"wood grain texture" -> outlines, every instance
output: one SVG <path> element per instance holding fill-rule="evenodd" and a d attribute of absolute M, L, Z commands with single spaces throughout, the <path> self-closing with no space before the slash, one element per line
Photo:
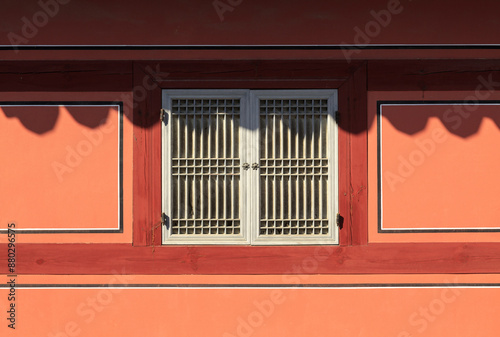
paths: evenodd
<path fill-rule="evenodd" d="M 306 62 L 302 60 L 265 60 L 243 61 L 229 60 L 224 62 L 216 61 L 180 61 L 172 62 L 158 61 L 153 68 L 157 71 L 156 79 L 162 88 L 196 88 L 259 89 L 273 89 L 280 88 L 284 89 L 331 88 L 338 88 L 349 77 L 351 72 L 359 66 L 359 62 L 348 63 L 342 60 L 338 61 L 315 60 Z"/>
<path fill-rule="evenodd" d="M 353 82 L 350 78 L 339 88 L 338 95 L 338 102 L 339 110 L 337 122 L 338 128 L 338 175 L 339 179 L 338 184 L 338 201 L 339 213 L 343 221 L 342 226 L 339 226 L 339 244 L 343 246 L 352 244 L 352 230 L 350 212 L 350 208 L 351 202 L 349 188 L 351 182 L 350 169 L 351 154 L 350 141 L 349 125 L 351 109 L 350 104 L 353 86 Z"/>
<path fill-rule="evenodd" d="M 495 81 L 500 81 L 500 60 L 496 59 L 479 59 L 475 60 L 371 60 L 368 64 L 368 90 L 373 91 L 408 91 L 475 90 L 477 86 L 481 83 L 480 78 L 486 79 L 491 75 Z"/>
<path fill-rule="evenodd" d="M 61 62 L 53 61 L 27 61 L 23 62 L 5 61 L 0 63 L 0 91 L 126 91 L 131 90 L 132 61 L 89 61 L 85 62 L 71 61 L 65 61 Z"/>
<path fill-rule="evenodd" d="M 367 150 L 367 107 L 366 64 L 362 64 L 339 90 L 339 107 L 341 115 L 341 120 L 339 138 L 339 178 L 340 182 L 339 197 L 341 214 L 345 220 L 345 225 L 341 232 L 341 245 L 364 245 L 368 243 L 367 227 L 368 221 L 367 208 L 368 204 L 367 197 Z"/>
<path fill-rule="evenodd" d="M 167 275 L 192 274 L 363 274 L 406 273 L 414 274 L 423 273 L 500 273 L 500 245 L 493 243 L 466 244 L 462 243 L 436 243 L 426 244 L 405 243 L 403 244 L 372 244 L 364 246 L 343 247 L 339 246 L 271 247 L 227 246 L 223 247 L 207 246 L 158 247 L 154 250 L 149 247 L 133 247 L 128 244 L 17 244 L 17 274 L 111 274 L 117 270 L 130 274 L 163 274 Z M 7 255 L 3 253 L 0 257 L 0 273 L 7 273 Z M 7 251 L 7 244 L 1 244 L 0 251 Z"/>
<path fill-rule="evenodd" d="M 147 246 L 161 244 L 161 140 L 161 125 L 159 121 L 161 105 L 161 90 L 156 82 L 146 70 L 141 65 L 135 64 L 134 69 L 134 101 L 133 178 L 133 245 L 138 246 Z"/>

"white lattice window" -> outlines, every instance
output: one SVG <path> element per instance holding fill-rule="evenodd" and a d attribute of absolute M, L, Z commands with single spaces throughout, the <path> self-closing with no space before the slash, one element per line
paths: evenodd
<path fill-rule="evenodd" d="M 335 224 L 335 215 L 337 211 L 337 127 L 334 119 L 337 103 L 336 90 L 164 90 L 163 95 L 163 106 L 167 114 L 163 126 L 163 208 L 166 220 L 163 230 L 163 243 L 168 244 L 264 244 L 281 245 L 304 244 L 337 244 L 337 228 Z"/>

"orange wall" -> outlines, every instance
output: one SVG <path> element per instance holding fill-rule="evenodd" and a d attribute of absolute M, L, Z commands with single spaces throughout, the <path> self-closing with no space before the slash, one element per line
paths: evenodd
<path fill-rule="evenodd" d="M 496 196 L 499 186 L 497 174 L 500 168 L 500 162 L 495 150 L 500 146 L 498 104 L 473 106 L 467 105 L 454 106 L 450 104 L 434 105 L 399 103 L 382 106 L 382 120 L 376 121 L 377 101 L 436 101 L 478 99 L 498 100 L 500 95 L 483 90 L 474 92 L 369 92 L 368 117 L 371 125 L 368 132 L 369 162 L 369 242 L 499 242 L 500 233 L 439 233 L 444 230 L 500 230 L 500 212 Z M 378 231 L 379 217 L 378 204 L 379 200 L 377 174 L 381 176 L 381 232 Z M 381 171 L 377 169 L 377 155 L 380 151 L 382 164 Z M 391 233 L 386 230 L 398 230 L 405 233 Z M 377 125 L 380 124 L 380 133 L 377 137 Z M 427 234 L 423 231 L 437 231 Z M 380 137 L 380 149 L 377 142 Z"/>
<path fill-rule="evenodd" d="M 435 336 L 494 336 L 500 334 L 496 306 L 500 298 L 500 278 L 496 275 L 445 275 L 313 276 L 309 275 L 229 276 L 163 276 L 123 275 L 117 270 L 116 275 L 58 276 L 22 276 L 18 278 L 19 284 L 39 284 L 17 289 L 17 327 L 15 331 L 7 328 L 5 322 L 0 327 L 3 336 L 128 336 L 216 336 L 220 337 L 241 336 L 378 336 L 382 337 Z M 6 308 L 7 289 L 0 289 L 0 307 Z M 174 284 L 182 286 L 158 288 L 147 284 Z M 88 285 L 78 288 L 67 288 L 74 283 Z M 112 286 L 93 288 L 89 286 L 100 283 Z M 268 284 L 266 288 L 253 288 L 259 284 Z M 293 287 L 300 283 L 304 287 Z M 43 284 L 53 285 L 43 288 Z M 58 288 L 57 284 L 66 284 Z"/>
<path fill-rule="evenodd" d="M 4 163 L 0 168 L 0 190 L 9 192 L 0 194 L 0 222 L 5 230 L 7 223 L 15 223 L 18 231 L 17 243 L 40 242 L 45 243 L 84 242 L 131 242 L 132 213 L 132 124 L 129 118 L 123 116 L 123 206 L 119 202 L 119 115 L 116 107 L 81 107 L 68 105 L 51 107 L 44 106 L 0 107 L 0 150 Z M 33 101 L 58 101 L 79 102 L 124 100 L 124 116 L 131 116 L 131 95 L 127 93 L 45 93 L 0 93 L 0 101 L 28 102 Z M 123 233 L 81 233 L 85 230 L 117 230 L 120 226 L 123 221 Z M 54 231 L 50 233 L 30 234 L 23 230 L 38 230 Z M 60 230 L 76 230 L 80 233 L 59 233 Z M 0 242 L 7 242 L 7 236 L 1 235 Z"/>

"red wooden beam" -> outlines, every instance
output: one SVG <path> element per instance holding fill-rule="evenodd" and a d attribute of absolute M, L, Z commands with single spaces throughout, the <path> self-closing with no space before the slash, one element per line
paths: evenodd
<path fill-rule="evenodd" d="M 160 274 L 171 275 L 178 274 L 275 274 L 367 274 L 408 273 L 412 274 L 467 273 L 500 273 L 500 245 L 495 243 L 402 243 L 400 244 L 373 244 L 347 247 L 337 246 L 265 247 L 233 246 L 198 246 L 140 247 L 134 247 L 128 244 L 16 244 L 16 273 L 21 274 L 111 274 L 117 270 L 130 274 Z M 0 273 L 7 274 L 7 254 L 0 254 Z M 0 251 L 7 251 L 7 244 L 1 244 Z"/>
<path fill-rule="evenodd" d="M 496 83 L 500 82 L 500 60 L 496 59 L 476 59 L 474 60 L 373 60 L 368 62 L 368 90 L 373 91 L 408 91 L 475 90 L 480 83 L 480 76 L 486 79 L 491 75 Z"/>
<path fill-rule="evenodd" d="M 360 62 L 353 62 L 349 64 L 343 60 L 339 61 L 325 60 L 317 60 L 306 62 L 302 60 L 264 60 L 242 61 L 230 60 L 222 62 L 213 60 L 211 61 L 173 61 L 167 62 L 163 61 L 151 62 L 150 66 L 157 72 L 155 78 L 162 88 L 220 88 L 259 89 L 294 88 L 302 89 L 313 88 L 337 88 L 347 80 L 353 70 L 359 66 Z"/>
<path fill-rule="evenodd" d="M 26 61 L 22 62 L 6 61 L 0 62 L 0 91 L 111 91 L 126 91 L 131 90 L 132 65 L 132 61 L 88 61 L 84 62 L 80 61 L 40 61 Z"/>

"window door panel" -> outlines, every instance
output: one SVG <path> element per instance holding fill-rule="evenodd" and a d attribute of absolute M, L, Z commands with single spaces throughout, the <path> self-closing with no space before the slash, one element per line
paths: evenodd
<path fill-rule="evenodd" d="M 336 240 L 332 220 L 332 202 L 335 197 L 332 187 L 336 185 L 330 174 L 330 166 L 335 156 L 329 140 L 336 135 L 329 122 L 333 111 L 332 102 L 326 97 L 320 98 L 303 91 L 274 92 L 257 92 L 255 96 L 259 110 L 259 156 L 260 172 L 258 201 L 260 214 L 254 239 L 256 243 L 292 244 L 311 243 L 319 239 Z"/>
<path fill-rule="evenodd" d="M 164 229 L 164 243 L 194 243 L 213 244 L 236 243 L 267 244 L 313 244 L 336 243 L 336 228 L 332 225 L 335 213 L 336 187 L 335 161 L 336 151 L 336 124 L 332 122 L 336 99 L 335 90 L 276 90 L 262 91 L 240 90 L 165 90 L 164 95 L 164 104 L 169 116 L 168 123 L 164 127 L 164 209 L 169 220 Z"/>
<path fill-rule="evenodd" d="M 169 227 L 166 234 L 169 242 L 216 243 L 245 238 L 241 216 L 241 162 L 240 158 L 241 148 L 241 120 L 242 104 L 247 104 L 242 98 L 220 93 L 204 97 L 193 93 L 189 96 L 185 93 L 173 92 L 167 99 L 167 110 L 169 114 L 170 147 L 171 151 L 170 172 L 166 179 L 171 181 L 165 185 L 171 196 L 166 202 L 170 216 Z"/>

